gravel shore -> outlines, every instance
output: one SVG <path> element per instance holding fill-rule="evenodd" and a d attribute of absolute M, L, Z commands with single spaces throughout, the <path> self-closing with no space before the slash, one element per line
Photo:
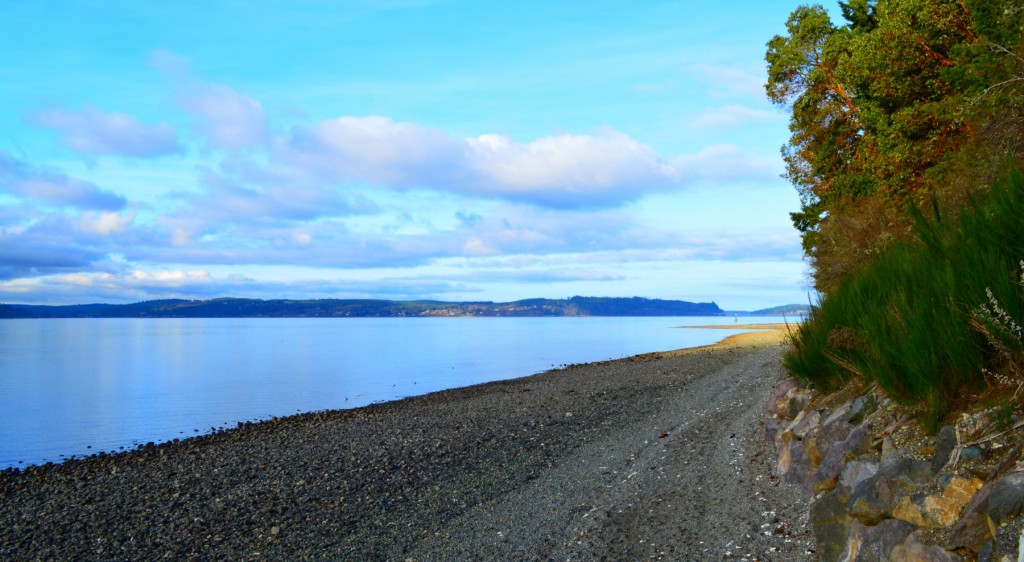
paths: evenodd
<path fill-rule="evenodd" d="M 782 348 L 761 338 L 682 353 L 650 354 L 617 361 L 574 366 L 529 377 L 437 393 L 358 409 L 297 415 L 125 453 L 0 473 L 0 560 L 605 560 L 815 560 L 799 492 L 771 477 L 772 449 L 760 429 L 769 388 L 779 379 Z"/>

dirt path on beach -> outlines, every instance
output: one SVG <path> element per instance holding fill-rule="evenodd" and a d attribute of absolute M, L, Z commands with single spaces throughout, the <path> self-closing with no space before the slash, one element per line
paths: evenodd
<path fill-rule="evenodd" d="M 401 560 L 813 560 L 799 493 L 771 477 L 772 453 L 760 427 L 769 388 L 779 379 L 782 346 L 755 334 L 734 338 L 718 348 L 646 355 L 618 361 L 576 366 L 531 377 L 444 392 L 356 410 L 300 415 L 129 453 L 0 475 L 0 559 Z"/>

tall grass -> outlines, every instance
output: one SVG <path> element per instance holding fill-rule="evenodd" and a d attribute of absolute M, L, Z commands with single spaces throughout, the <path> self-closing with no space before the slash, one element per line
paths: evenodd
<path fill-rule="evenodd" d="M 919 407 L 922 422 L 931 430 L 937 429 L 945 415 L 995 380 L 1024 377 L 1016 368 L 1024 369 L 1024 342 L 1014 330 L 1011 318 L 1018 328 L 1024 315 L 1024 296 L 1021 285 L 1024 251 L 1024 176 L 1015 171 L 992 188 L 982 200 L 973 201 L 953 219 L 944 219 L 937 208 L 930 219 L 915 211 L 916 240 L 893 244 L 813 306 L 808 319 L 794 335 L 794 350 L 787 354 L 784 364 L 795 376 L 816 387 L 829 390 L 855 377 L 876 384 L 897 402 Z"/>

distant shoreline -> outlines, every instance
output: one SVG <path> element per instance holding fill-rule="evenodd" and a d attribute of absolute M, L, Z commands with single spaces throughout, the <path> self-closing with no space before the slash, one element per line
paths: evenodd
<path fill-rule="evenodd" d="M 575 297 L 565 299 L 534 298 L 508 302 L 493 302 L 399 301 L 370 299 L 268 300 L 237 298 L 222 298 L 207 300 L 158 300 L 124 304 L 37 305 L 0 303 L 0 319 L 39 318 L 251 318 L 440 317 L 631 317 L 662 316 L 666 317 L 723 316 L 739 314 L 739 311 L 725 311 L 714 302 L 699 303 L 679 300 L 668 300 L 637 297 Z M 775 315 L 794 314 L 799 305 L 787 305 L 741 314 L 746 315 Z"/>

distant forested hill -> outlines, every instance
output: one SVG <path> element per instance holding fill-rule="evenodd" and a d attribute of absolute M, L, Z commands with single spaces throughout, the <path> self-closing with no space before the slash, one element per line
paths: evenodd
<path fill-rule="evenodd" d="M 334 299 L 312 300 L 267 300 L 228 298 L 208 300 L 156 300 L 123 305 L 99 304 L 59 306 L 24 305 L 0 305 L 0 318 L 209 318 L 270 317 L 422 317 L 467 316 L 705 316 L 725 314 L 716 303 L 694 303 L 686 301 L 634 298 L 577 297 L 567 299 L 531 299 L 505 303 L 479 302 L 406 301 Z"/>
<path fill-rule="evenodd" d="M 797 304 L 791 304 L 787 305 L 773 307 L 754 311 L 749 314 L 754 315 L 763 316 L 786 315 L 805 315 L 810 313 L 810 305 L 806 304 L 801 305 Z"/>

